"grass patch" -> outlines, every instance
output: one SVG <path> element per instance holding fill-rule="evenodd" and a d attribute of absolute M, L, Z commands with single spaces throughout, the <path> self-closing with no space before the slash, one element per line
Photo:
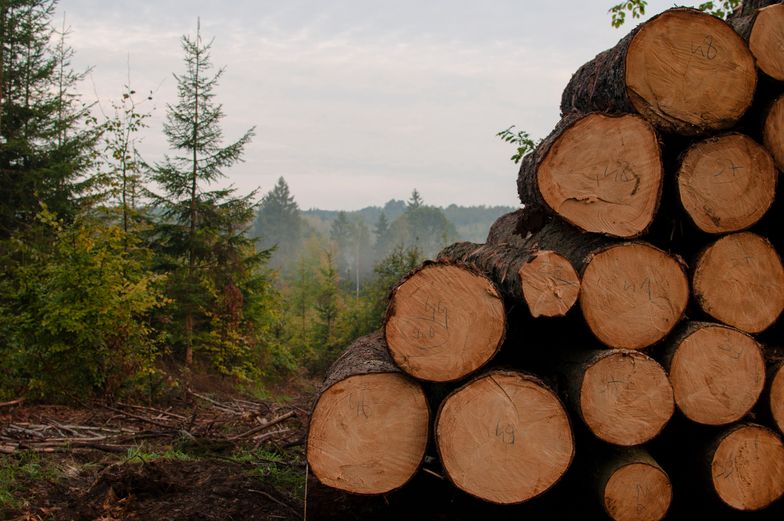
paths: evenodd
<path fill-rule="evenodd" d="M 59 478 L 61 474 L 55 466 L 49 460 L 34 452 L 23 451 L 15 454 L 7 455 L 0 455 L 0 514 L 21 508 L 26 498 L 22 495 L 28 491 L 32 482 L 44 480 L 54 481 Z"/>
<path fill-rule="evenodd" d="M 252 474 L 260 478 L 263 482 L 283 491 L 287 491 L 294 497 L 300 500 L 304 499 L 305 481 L 304 463 L 300 454 L 293 453 L 272 451 L 261 448 L 248 451 L 239 452 L 232 455 L 231 459 L 239 463 L 246 463 L 255 464 Z"/>
<path fill-rule="evenodd" d="M 181 450 L 173 448 L 170 448 L 162 452 L 147 451 L 140 447 L 136 447 L 128 450 L 125 460 L 127 462 L 131 462 L 135 460 L 144 463 L 155 460 L 184 461 L 193 461 L 195 458 L 191 455 Z"/>

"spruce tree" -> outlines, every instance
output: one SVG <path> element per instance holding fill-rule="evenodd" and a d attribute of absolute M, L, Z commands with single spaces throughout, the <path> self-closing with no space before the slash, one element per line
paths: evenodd
<path fill-rule="evenodd" d="M 266 298 L 269 289 L 257 273 L 267 256 L 267 252 L 255 253 L 252 241 L 245 233 L 252 219 L 254 193 L 241 197 L 236 196 L 233 188 L 209 190 L 209 186 L 225 176 L 224 170 L 241 160 L 243 151 L 254 133 L 252 128 L 231 144 L 224 145 L 221 124 L 224 114 L 221 104 L 215 101 L 215 89 L 225 69 L 213 72 L 210 57 L 211 42 L 204 42 L 198 24 L 195 37 L 183 36 L 181 42 L 184 53 L 185 73 L 176 75 L 178 96 L 177 104 L 168 105 L 164 131 L 174 155 L 166 157 L 153 168 L 151 178 L 162 189 L 162 193 L 152 195 L 160 216 L 156 229 L 163 267 L 170 272 L 170 295 L 175 303 L 173 310 L 179 326 L 170 337 L 188 365 L 192 363 L 195 342 L 205 346 L 220 344 L 222 350 L 235 348 L 242 353 L 248 339 L 238 338 L 240 325 L 246 318 L 242 311 L 250 304 L 245 300 L 249 294 L 238 283 L 243 281 L 254 286 L 256 298 Z M 225 364 L 226 356 L 221 356 L 221 370 L 231 370 Z M 222 324 L 214 315 L 225 309 Z"/>
<path fill-rule="evenodd" d="M 284 178 L 280 177 L 273 189 L 262 198 L 254 225 L 253 234 L 257 239 L 258 246 L 263 249 L 275 248 L 271 262 L 273 266 L 285 268 L 293 262 L 302 245 L 302 231 L 303 225 L 298 206 Z"/>

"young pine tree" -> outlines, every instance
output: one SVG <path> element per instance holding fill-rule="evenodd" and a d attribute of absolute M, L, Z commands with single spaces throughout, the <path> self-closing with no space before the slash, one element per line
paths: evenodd
<path fill-rule="evenodd" d="M 208 346 L 219 340 L 221 352 L 237 347 L 237 353 L 248 355 L 248 345 L 255 341 L 247 335 L 245 310 L 251 303 L 246 300 L 251 294 L 262 299 L 269 297 L 269 291 L 256 274 L 268 259 L 268 252 L 256 253 L 252 241 L 245 233 L 251 222 L 254 193 L 238 198 L 233 188 L 209 190 L 210 185 L 225 176 L 224 171 L 242 159 L 243 150 L 254 134 L 251 128 L 232 144 L 224 145 L 221 124 L 224 114 L 221 104 L 215 101 L 215 89 L 224 69 L 213 72 L 210 57 L 211 42 L 204 42 L 198 24 L 195 37 L 183 36 L 181 42 L 185 57 L 185 73 L 176 75 L 178 95 L 177 104 L 168 105 L 164 132 L 174 154 L 153 167 L 151 178 L 163 191 L 152 196 L 161 216 L 155 230 L 164 268 L 171 273 L 170 295 L 175 303 L 173 314 L 176 320 L 169 338 L 188 366 L 192 363 L 196 344 Z M 220 369 L 231 371 L 226 365 L 232 357 L 221 355 Z M 225 309 L 222 324 L 214 315 Z M 252 293 L 243 283 L 256 288 Z"/>

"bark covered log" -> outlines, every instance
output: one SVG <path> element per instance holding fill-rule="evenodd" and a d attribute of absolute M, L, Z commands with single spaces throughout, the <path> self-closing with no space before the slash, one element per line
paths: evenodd
<path fill-rule="evenodd" d="M 403 486 L 417 471 L 423 459 L 427 445 L 430 413 L 425 395 L 420 385 L 405 376 L 390 358 L 383 336 L 379 332 L 357 339 L 331 367 L 314 406 L 309 427 L 307 445 L 307 460 L 314 475 L 325 485 L 350 492 L 362 494 L 382 494 Z"/>
<path fill-rule="evenodd" d="M 765 382 L 765 360 L 762 347 L 754 338 L 736 329 L 720 324 L 694 321 L 686 323 L 679 328 L 662 349 L 662 358 L 670 376 L 676 404 L 683 414 L 692 421 L 707 425 L 725 425 L 739 420 L 748 414 L 761 395 Z"/>
<path fill-rule="evenodd" d="M 784 443 L 776 433 L 765 427 L 753 424 L 739 424 L 722 433 L 710 447 L 707 455 L 712 488 L 723 502 L 735 509 L 743 511 L 751 511 L 763 509 L 784 495 Z"/>
<path fill-rule="evenodd" d="M 767 239 L 750 232 L 741 232 L 725 236 L 708 246 L 696 260 L 693 277 L 693 290 L 696 300 L 704 311 L 716 320 L 749 333 L 758 333 L 766 329 L 776 321 L 784 307 L 784 270 L 779 255 Z"/>
<path fill-rule="evenodd" d="M 606 513 L 615 521 L 658 521 L 664 518 L 670 506 L 673 494 L 672 485 L 667 474 L 648 452 L 641 448 L 617 449 L 608 455 L 602 451 L 602 460 L 596 463 L 597 471 L 596 483 L 601 503 Z"/>
<path fill-rule="evenodd" d="M 543 251 L 506 244 L 486 244 L 482 245 L 468 242 L 460 242 L 447 247 L 437 255 L 437 259 L 468 265 L 487 275 L 501 289 L 511 306 L 524 302 L 533 317 L 545 316 L 552 317 L 565 315 L 576 302 L 580 285 L 579 277 L 569 262 L 555 252 Z"/>
<path fill-rule="evenodd" d="M 722 20 L 692 9 L 676 8 L 663 12 L 635 28 L 614 47 L 601 53 L 576 72 L 564 91 L 561 104 L 561 113 L 598 111 L 615 113 L 638 112 L 662 131 L 686 135 L 697 135 L 731 127 L 748 109 L 752 101 L 757 79 L 754 60 L 742 38 Z"/>
<path fill-rule="evenodd" d="M 568 115 L 560 122 L 552 133 L 539 144 L 535 151 L 523 158 L 517 181 L 519 198 L 531 215 L 546 214 L 556 215 L 583 230 L 617 237 L 632 238 L 643 234 L 653 221 L 661 196 L 663 173 L 660 148 L 656 132 L 651 125 L 639 116 L 630 114 L 613 116 L 598 113 L 584 115 Z"/>
<path fill-rule="evenodd" d="M 743 7 L 737 14 L 729 18 L 728 22 L 747 43 L 759 69 L 772 78 L 779 81 L 784 80 L 784 58 L 781 53 L 784 46 L 784 33 L 780 30 L 784 23 L 784 5 L 777 1 L 764 0 L 757 2 L 743 2 Z"/>
<path fill-rule="evenodd" d="M 566 472 L 574 456 L 574 440 L 568 416 L 558 397 L 537 378 L 527 374 L 511 371 L 493 371 L 476 378 L 452 393 L 443 401 L 437 416 L 434 433 L 439 454 L 447 476 L 458 488 L 480 499 L 499 504 L 510 504 L 523 502 L 543 493 L 554 485 Z"/>
<path fill-rule="evenodd" d="M 500 348 L 505 337 L 506 316 L 502 295 L 489 278 L 477 271 L 466 266 L 441 262 L 427 262 L 404 278 L 392 291 L 384 326 L 384 333 L 392 358 L 403 371 L 419 379 L 440 382 L 457 380 L 478 369 L 490 360 Z"/>
<path fill-rule="evenodd" d="M 697 227 L 706 233 L 725 233 L 743 230 L 753 225 L 763 217 L 774 201 L 778 174 L 771 156 L 764 148 L 745 135 L 739 134 L 730 134 L 711 138 L 692 145 L 683 155 L 677 177 L 680 202 Z"/>
<path fill-rule="evenodd" d="M 568 401 L 592 433 L 598 438 L 610 444 L 629 447 L 645 443 L 656 437 L 670 420 L 674 410 L 673 391 L 664 369 L 655 360 L 644 354 L 636 351 L 614 349 L 594 351 L 576 351 L 564 360 L 559 360 L 556 370 L 562 373 L 561 381 L 565 382 Z"/>

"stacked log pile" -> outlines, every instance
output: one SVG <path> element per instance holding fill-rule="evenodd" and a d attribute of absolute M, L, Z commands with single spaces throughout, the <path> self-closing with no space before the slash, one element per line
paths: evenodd
<path fill-rule="evenodd" d="M 549 497 L 552 517 L 564 502 L 576 503 L 586 519 L 598 518 L 654 520 L 713 510 L 726 517 L 752 511 L 784 516 L 784 341 L 780 316 L 784 306 L 784 271 L 779 253 L 784 236 L 779 225 L 784 196 L 775 197 L 784 160 L 784 3 L 757 0 L 745 3 L 727 22 L 692 9 L 674 8 L 651 18 L 577 71 L 563 92 L 560 123 L 522 162 L 516 184 L 523 208 L 497 219 L 484 244 L 456 243 L 393 287 L 383 331 L 357 340 L 333 367 L 314 406 L 307 451 L 311 470 L 321 483 L 355 494 L 389 494 L 423 472 L 439 476 L 466 496 L 523 514 L 533 498 Z"/>

